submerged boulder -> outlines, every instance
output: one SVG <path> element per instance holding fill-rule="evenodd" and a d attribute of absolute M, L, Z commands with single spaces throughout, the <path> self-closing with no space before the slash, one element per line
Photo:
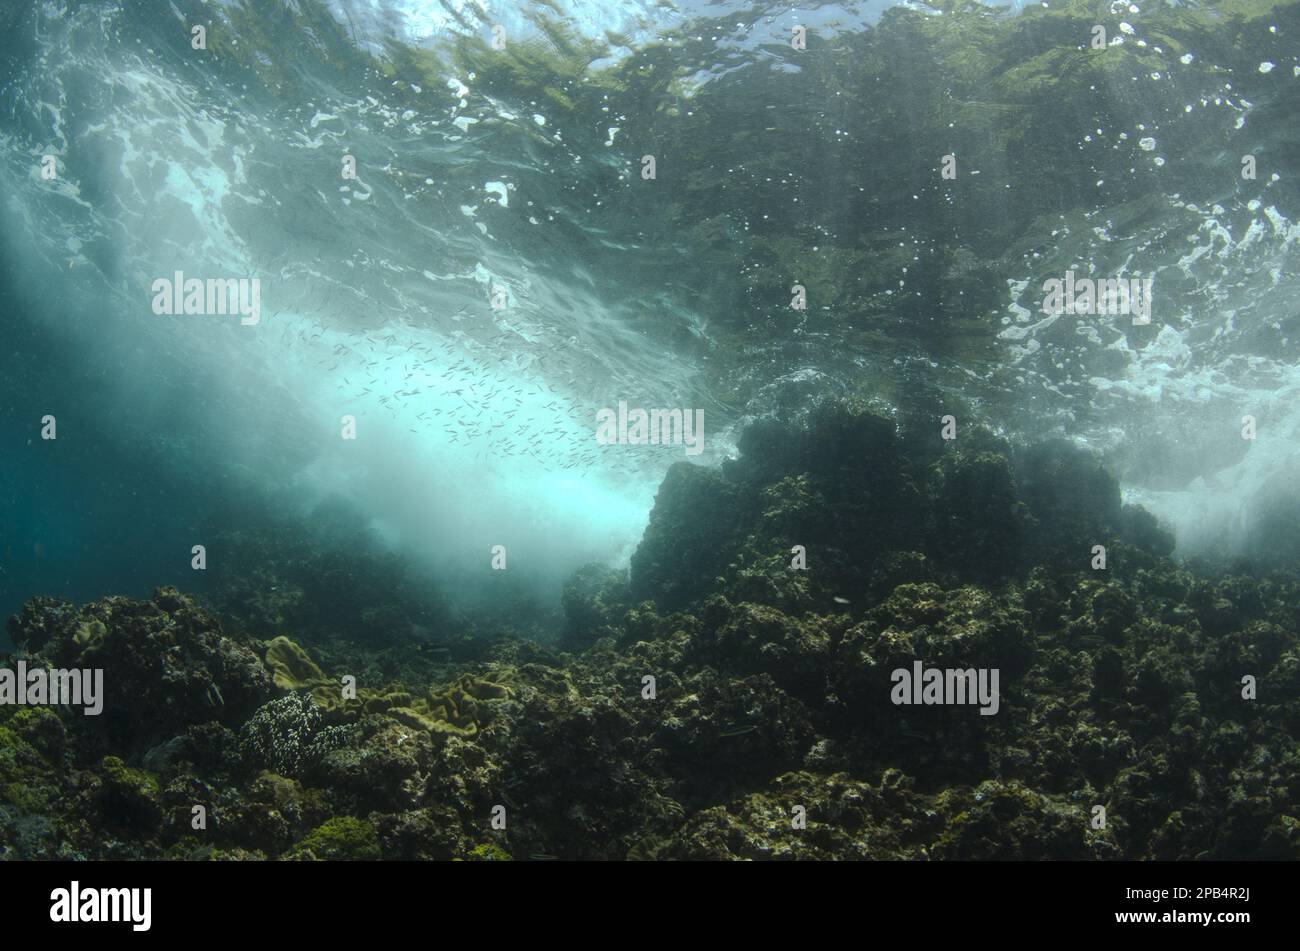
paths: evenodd
<path fill-rule="evenodd" d="M 679 461 L 669 469 L 659 489 L 645 534 L 631 560 L 631 588 L 634 599 L 650 598 L 669 610 L 683 607 L 712 590 L 729 564 L 731 554 L 742 538 L 746 514 L 741 491 L 715 471 Z"/>
<path fill-rule="evenodd" d="M 720 590 L 735 600 L 760 600 L 788 611 L 825 613 L 837 604 L 852 604 L 855 612 L 867 609 L 901 582 L 925 580 L 998 585 L 1022 577 L 1035 565 L 1060 560 L 1086 567 L 1096 545 L 1111 547 L 1125 543 L 1150 554 L 1167 555 L 1173 541 L 1142 508 L 1121 505 L 1118 483 L 1090 453 L 1064 442 L 1048 442 L 1020 449 L 976 426 L 939 451 L 916 435 L 897 436 L 894 423 L 864 408 L 829 401 L 812 409 L 800 423 L 763 419 L 750 423 L 738 441 L 740 456 L 715 470 L 678 462 L 667 472 L 631 566 L 631 594 L 667 610 L 681 610 Z"/>

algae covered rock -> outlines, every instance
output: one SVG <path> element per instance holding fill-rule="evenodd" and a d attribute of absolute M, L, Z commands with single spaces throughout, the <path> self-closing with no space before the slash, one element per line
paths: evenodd
<path fill-rule="evenodd" d="M 935 468 L 933 476 L 933 496 L 929 508 L 930 549 L 943 565 L 960 577 L 986 582 L 1011 575 L 1021 564 L 1022 552 L 1031 529 L 1006 456 L 997 453 L 957 451 L 945 457 Z"/>
<path fill-rule="evenodd" d="M 597 564 L 583 566 L 564 585 L 561 601 L 566 617 L 566 626 L 562 639 L 563 647 L 576 650 L 584 649 L 602 637 L 618 636 L 617 624 L 622 614 L 630 605 L 631 598 L 626 571 L 616 571 Z"/>
<path fill-rule="evenodd" d="M 885 601 L 868 613 L 866 620 L 847 630 L 836 646 L 833 681 L 840 696 L 867 709 L 892 709 L 890 698 L 891 673 L 896 669 L 910 670 L 917 660 L 927 667 L 950 669 L 998 669 L 1003 692 L 1030 666 L 1036 648 L 1028 614 L 1013 594 L 996 596 L 983 589 L 969 586 L 946 591 L 933 584 L 900 585 Z"/>
<path fill-rule="evenodd" d="M 749 673 L 766 672 L 780 685 L 795 692 L 819 693 L 824 690 L 830 656 L 830 633 L 814 618 L 799 620 L 788 616 L 776 609 L 746 602 L 729 609 L 727 617 L 712 632 L 711 651 L 720 667 Z"/>
<path fill-rule="evenodd" d="M 631 561 L 632 596 L 652 599 L 662 610 L 679 610 L 723 589 L 735 600 L 758 600 L 789 611 L 829 610 L 832 604 L 863 604 L 865 593 L 877 598 L 897 584 L 927 580 L 953 585 L 968 582 L 991 584 L 1021 577 L 1037 564 L 1064 558 L 1085 566 L 1093 545 L 1127 542 L 1156 555 L 1168 553 L 1168 537 L 1141 508 L 1121 507 L 1117 480 L 1089 452 L 1059 441 L 1017 449 L 978 426 L 941 452 L 917 436 L 899 437 L 894 422 L 860 406 L 823 400 L 797 421 L 766 418 L 750 422 L 737 442 L 741 455 L 716 471 L 678 462 L 663 480 L 645 535 Z"/>
<path fill-rule="evenodd" d="M 86 719 L 77 729 L 96 731 L 116 751 L 134 754 L 163 741 L 189 725 L 213 721 L 237 726 L 270 696 L 272 682 L 251 647 L 224 633 L 218 620 L 173 588 L 158 588 L 152 600 L 143 602 L 121 597 L 106 598 L 75 611 L 70 605 L 43 600 L 29 604 L 22 614 L 10 620 L 9 631 L 16 644 L 32 650 L 29 665 L 45 664 L 58 668 L 103 668 L 103 713 Z"/>
<path fill-rule="evenodd" d="M 58 819 L 68 801 L 74 794 L 74 786 L 67 767 L 67 736 L 60 717 L 51 709 L 36 707 L 22 708 L 0 707 L 0 858 L 60 858 L 60 840 L 66 839 L 66 832 L 60 829 Z"/>
<path fill-rule="evenodd" d="M 937 829 L 940 823 L 928 816 L 919 797 L 898 795 L 894 789 L 876 787 L 841 774 L 826 776 L 802 771 L 781 775 L 764 789 L 728 803 L 699 811 L 667 838 L 645 840 L 631 853 L 633 858 L 664 860 L 888 860 L 920 857 L 923 842 L 917 834 L 929 827 Z M 899 834 L 902 829 L 914 829 L 911 836 Z"/>
<path fill-rule="evenodd" d="M 684 606 L 714 588 L 717 580 L 727 567 L 731 548 L 741 537 L 742 526 L 737 520 L 743 513 L 738 491 L 714 471 L 680 461 L 670 467 L 657 494 L 649 526 L 631 561 L 631 587 L 634 598 L 651 598 L 669 609 Z"/>
<path fill-rule="evenodd" d="M 314 830 L 298 843 L 288 857 L 292 859 L 328 861 L 333 860 L 360 861 L 380 859 L 380 849 L 377 831 L 372 823 L 349 815 L 330 819 Z"/>
<path fill-rule="evenodd" d="M 940 796 L 938 803 L 945 820 L 943 829 L 927 850 L 931 858 L 941 859 L 1020 860 L 1119 858 L 1121 851 L 1112 831 L 1092 829 L 1088 804 L 1072 803 L 1028 789 L 1017 783 L 986 781 L 973 790 L 959 789 Z"/>
<path fill-rule="evenodd" d="M 1037 522 L 1037 529 L 1044 547 L 1063 544 L 1077 547 L 1111 535 L 1121 526 L 1121 496 L 1118 482 L 1090 452 L 1060 440 L 1050 440 L 1027 447 L 1015 455 L 1016 490 Z"/>
<path fill-rule="evenodd" d="M 126 830 L 138 835 L 148 835 L 157 831 L 162 822 L 163 812 L 159 801 L 161 790 L 157 777 L 147 771 L 129 767 L 119 757 L 109 756 L 102 761 L 101 785 L 96 797 L 100 818 L 106 827 Z"/>

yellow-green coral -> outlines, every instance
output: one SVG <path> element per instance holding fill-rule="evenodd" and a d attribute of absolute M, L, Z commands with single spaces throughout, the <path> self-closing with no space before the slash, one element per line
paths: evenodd
<path fill-rule="evenodd" d="M 443 689 L 431 688 L 421 697 L 401 689 L 359 689 L 354 699 L 345 699 L 338 684 L 322 671 L 302 648 L 284 636 L 279 636 L 270 643 L 266 653 L 265 662 L 277 687 L 290 690 L 308 690 L 317 705 L 335 716 L 349 719 L 365 713 L 382 713 L 418 730 L 467 736 L 474 736 L 487 719 L 482 701 L 509 698 L 509 689 L 504 685 L 465 674 Z"/>
<path fill-rule="evenodd" d="M 365 702 L 366 710 L 373 712 L 379 710 L 413 728 L 427 731 L 469 736 L 476 734 L 484 719 L 480 701 L 509 697 L 509 689 L 502 685 L 464 675 L 455 682 L 442 690 L 430 688 L 426 696 L 412 699 L 410 694 L 400 692 L 371 696 Z"/>
<path fill-rule="evenodd" d="M 103 622 L 96 619 L 81 622 L 74 633 L 74 641 L 83 656 L 92 653 L 101 646 L 107 634 L 107 629 Z"/>
<path fill-rule="evenodd" d="M 274 684 L 281 689 L 297 691 L 308 690 L 316 704 L 326 711 L 337 711 L 346 705 L 340 685 L 327 676 L 302 648 L 282 634 L 270 642 L 265 655 L 265 664 L 271 673 Z"/>
<path fill-rule="evenodd" d="M 325 684 L 333 684 L 330 680 L 302 648 L 281 634 L 269 643 L 265 658 L 265 663 L 272 674 L 275 685 L 280 688 L 292 690 L 309 689 Z"/>

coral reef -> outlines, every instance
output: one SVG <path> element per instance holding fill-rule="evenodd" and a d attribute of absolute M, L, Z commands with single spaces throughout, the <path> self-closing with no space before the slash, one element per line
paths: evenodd
<path fill-rule="evenodd" d="M 562 598 L 570 623 L 554 647 L 507 636 L 468 647 L 456 658 L 395 654 L 364 633 L 357 645 L 313 640 L 298 628 L 232 624 L 229 633 L 187 595 L 161 588 L 149 602 L 112 597 L 81 607 L 36 597 L 8 625 L 28 664 L 105 669 L 103 716 L 57 708 L 0 706 L 0 848 L 4 857 L 278 859 L 925 859 L 1300 858 L 1300 575 L 1291 570 L 1237 571 L 1172 560 L 1169 538 L 1145 511 L 1123 505 L 1114 481 L 1088 454 L 1056 443 L 1015 450 L 986 432 L 967 432 L 958 448 L 898 434 L 891 420 L 835 403 L 797 422 L 757 421 L 742 436 L 740 457 L 715 470 L 676 464 L 666 476 L 629 574 L 591 565 L 573 577 Z M 923 668 L 998 670 L 1001 700 L 995 715 L 955 704 L 899 706 L 891 692 L 892 671 Z M 1093 546 L 1107 548 L 1107 568 L 1093 567 Z"/>

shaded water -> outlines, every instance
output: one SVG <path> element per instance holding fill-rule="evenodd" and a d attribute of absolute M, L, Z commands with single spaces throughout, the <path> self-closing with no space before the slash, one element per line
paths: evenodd
<path fill-rule="evenodd" d="M 484 14 L 426 3 L 178 4 L 144 2 L 17 5 L 4 14 L 5 368 L 5 611 L 37 589 L 79 597 L 184 578 L 203 520 L 246 499 L 303 511 L 331 493 L 348 496 L 391 546 L 452 573 L 496 542 L 516 546 L 518 569 L 548 592 L 582 560 L 623 558 L 636 541 L 658 478 L 678 451 L 593 446 L 594 412 L 618 405 L 703 408 L 708 460 L 726 455 L 738 419 L 802 405 L 821 393 L 865 393 L 902 418 L 973 412 L 1007 433 L 1061 434 L 1106 452 L 1131 494 L 1177 525 L 1182 545 L 1245 544 L 1263 486 L 1296 469 L 1295 56 L 1288 5 L 1115 5 L 1066 4 L 1022 13 L 995 7 L 820 6 L 806 18 L 816 40 L 800 52 L 787 42 L 796 17 L 776 9 L 573 4 L 539 17 L 508 6 Z M 1154 277 L 1155 318 L 1144 328 L 1123 317 L 1043 317 L 1041 284 L 1066 272 Z M 174 274 L 261 278 L 264 314 L 259 324 L 153 315 L 151 282 Z M 1098 56 L 1079 29 L 1096 6 L 1113 48 Z M 60 461 L 34 437 L 46 412 L 61 420 Z M 355 447 L 336 438 L 343 413 L 365 420 Z M 1234 436 L 1249 412 L 1265 434 L 1252 444 Z M 187 23 L 207 22 L 207 50 L 192 50 Z M 807 310 L 790 309 L 793 283 L 807 287 Z M 41 178 L 42 156 L 55 156 L 57 179 Z M 1258 161 L 1254 180 L 1239 174 L 1245 153 Z M 656 179 L 642 178 L 642 156 L 656 156 Z M 941 177 L 942 156 L 956 156 L 956 178 Z M 506 50 L 492 50 L 492 26 L 502 26 Z"/>
<path fill-rule="evenodd" d="M 1075 11 L 896 11 L 873 29 L 879 10 L 826 8 L 809 20 L 818 40 L 803 53 L 788 48 L 792 14 L 708 9 L 664 16 L 651 6 L 574 8 L 567 17 L 452 15 L 436 5 L 227 4 L 204 18 L 172 4 L 47 4 L 7 13 L 4 148 L 10 438 L 34 434 L 41 415 L 63 409 L 64 442 L 87 456 L 40 479 L 40 453 L 7 453 L 8 607 L 39 577 L 86 597 L 107 578 L 136 589 L 169 576 L 217 499 L 280 493 L 288 506 L 343 492 L 403 551 L 468 560 L 492 537 L 563 570 L 588 557 L 616 557 L 635 541 L 657 477 L 672 454 L 592 447 L 594 410 L 617 404 L 705 408 L 711 457 L 725 453 L 732 422 L 823 391 L 876 394 L 899 414 L 969 406 L 1007 430 L 1065 434 L 1111 452 L 1130 489 L 1180 525 L 1185 544 L 1244 521 L 1258 486 L 1291 462 L 1295 433 L 1294 188 L 1294 61 L 1283 8 L 1242 42 L 1210 4 L 1111 17 L 1123 56 L 1058 45 Z M 1139 330 L 1123 319 L 1053 320 L 1037 312 L 1042 281 L 1067 270 L 1155 277 L 1156 320 Z M 261 277 L 266 315 L 259 325 L 154 317 L 148 285 L 171 273 Z M 357 452 L 330 436 L 347 411 L 367 421 Z M 1270 438 L 1252 446 L 1223 437 L 1250 411 Z M 191 50 L 186 22 L 211 18 L 209 49 Z M 95 500 L 59 480 L 107 481 Z M 788 286 L 809 287 L 809 309 L 791 311 Z M 1258 157 L 1255 180 L 1239 175 L 1238 153 Z M 69 539 L 60 521 L 111 536 Z M 657 155 L 656 181 L 640 176 L 642 154 Z M 39 176 L 44 154 L 60 163 L 56 182 Z M 955 180 L 937 174 L 943 154 L 958 159 Z M 498 19 L 508 43 L 501 56 L 489 46 Z M 341 177 L 343 155 L 356 157 L 356 180 Z"/>

